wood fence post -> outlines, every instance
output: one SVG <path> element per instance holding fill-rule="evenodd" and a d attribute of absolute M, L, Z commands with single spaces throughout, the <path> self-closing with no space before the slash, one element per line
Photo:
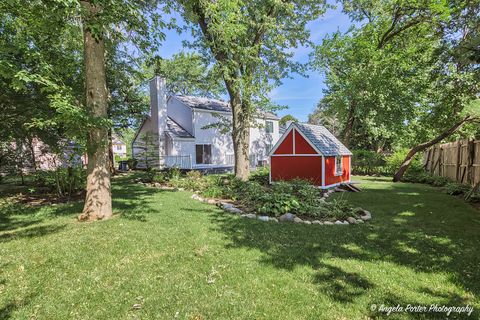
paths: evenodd
<path fill-rule="evenodd" d="M 459 180 L 460 177 L 461 161 L 462 141 L 463 140 L 458 140 L 457 145 L 456 165 L 456 181 L 458 182 L 462 182 L 460 181 Z"/>
<path fill-rule="evenodd" d="M 473 167 L 475 152 L 475 140 L 473 139 L 469 141 L 468 140 L 467 155 L 467 164 L 466 162 L 468 174 L 467 175 L 467 183 L 474 185 L 473 184 L 475 179 L 474 178 L 474 172 Z"/>

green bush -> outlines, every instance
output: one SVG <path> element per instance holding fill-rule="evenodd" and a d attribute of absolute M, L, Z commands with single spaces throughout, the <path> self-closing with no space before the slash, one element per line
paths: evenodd
<path fill-rule="evenodd" d="M 369 175 L 374 174 L 386 174 L 386 163 L 384 155 L 373 151 L 365 150 L 353 150 L 352 163 L 352 168 L 353 174 L 365 174 Z"/>
<path fill-rule="evenodd" d="M 175 167 L 171 168 L 168 168 L 164 170 L 166 176 L 168 180 L 170 180 L 179 179 L 181 176 L 181 171 L 179 168 Z"/>
<path fill-rule="evenodd" d="M 264 167 L 262 168 L 258 168 L 257 170 L 253 171 L 251 175 L 249 180 L 258 182 L 264 185 L 268 185 L 269 183 L 269 176 L 270 168 L 268 167 Z"/>
<path fill-rule="evenodd" d="M 445 193 L 452 195 L 460 195 L 468 193 L 471 189 L 471 188 L 469 185 L 452 182 L 450 182 L 445 185 Z"/>
<path fill-rule="evenodd" d="M 78 191 L 84 190 L 86 183 L 86 172 L 83 168 L 77 167 L 71 167 L 69 168 L 58 168 L 54 170 L 36 171 L 38 172 L 33 173 L 33 183 L 39 187 L 45 188 L 49 191 L 54 192 L 59 196 L 69 196 Z"/>
<path fill-rule="evenodd" d="M 424 171 L 422 163 L 422 155 L 420 154 L 415 155 L 403 177 L 403 181 L 410 182 L 419 182 L 419 180 L 423 175 L 425 171 Z M 386 167 L 388 174 L 392 175 L 396 173 L 406 156 L 410 149 L 401 149 L 396 151 L 392 154 L 386 158 Z"/>
<path fill-rule="evenodd" d="M 164 172 L 156 171 L 158 172 L 154 172 L 154 173 L 151 180 L 152 183 L 163 183 L 167 181 L 167 180 L 166 176 Z"/>

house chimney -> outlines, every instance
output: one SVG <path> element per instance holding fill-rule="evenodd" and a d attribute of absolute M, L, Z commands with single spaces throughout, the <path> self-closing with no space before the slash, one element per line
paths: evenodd
<path fill-rule="evenodd" d="M 150 98 L 151 112 L 152 130 L 155 136 L 158 137 L 159 153 L 159 160 L 161 166 L 162 158 L 165 154 L 165 137 L 164 133 L 166 129 L 167 123 L 167 103 L 166 92 L 165 79 L 158 76 L 154 76 L 150 81 Z"/>

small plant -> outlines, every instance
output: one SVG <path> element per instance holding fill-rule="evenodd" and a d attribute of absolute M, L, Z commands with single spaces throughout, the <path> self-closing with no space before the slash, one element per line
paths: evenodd
<path fill-rule="evenodd" d="M 450 195 L 459 195 L 468 193 L 468 192 L 471 188 L 469 185 L 451 182 L 445 185 L 445 193 L 449 194 Z"/>
<path fill-rule="evenodd" d="M 289 212 L 296 212 L 299 207 L 300 207 L 300 203 L 291 195 L 286 193 L 268 193 L 263 196 L 263 203 L 258 209 L 258 213 L 268 214 L 272 214 L 276 216 Z"/>
<path fill-rule="evenodd" d="M 165 171 L 166 176 L 168 180 L 170 180 L 179 179 L 181 176 L 181 171 L 179 168 L 175 167 L 171 168 L 167 168 Z"/>
<path fill-rule="evenodd" d="M 152 178 L 151 182 L 154 183 L 165 183 L 167 179 L 166 180 L 166 176 L 164 172 L 155 172 Z"/>

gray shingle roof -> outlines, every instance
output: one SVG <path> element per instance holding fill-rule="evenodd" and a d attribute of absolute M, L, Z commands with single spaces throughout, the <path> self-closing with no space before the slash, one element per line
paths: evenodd
<path fill-rule="evenodd" d="M 167 127 L 166 132 L 170 134 L 172 137 L 185 138 L 193 138 L 193 137 L 190 133 L 169 117 L 167 119 Z"/>
<path fill-rule="evenodd" d="M 191 96 L 177 95 L 175 97 L 188 107 L 212 111 L 223 112 L 231 112 L 231 108 L 228 102 L 216 99 L 211 98 Z M 271 119 L 278 120 L 279 118 L 274 114 L 270 112 L 261 112 L 266 118 Z"/>
<path fill-rule="evenodd" d="M 300 123 L 295 123 L 296 126 L 324 156 L 347 155 L 353 155 L 333 134 L 324 127 L 320 125 L 315 125 Z"/>

